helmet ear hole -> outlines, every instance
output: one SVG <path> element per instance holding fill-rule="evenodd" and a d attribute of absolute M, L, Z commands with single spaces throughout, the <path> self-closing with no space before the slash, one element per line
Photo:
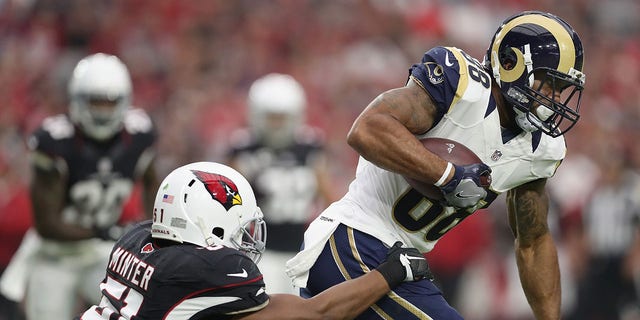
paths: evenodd
<path fill-rule="evenodd" d="M 213 234 L 221 239 L 225 238 L 224 237 L 224 229 L 220 227 L 214 227 L 212 231 Z"/>
<path fill-rule="evenodd" d="M 514 68 L 517 63 L 517 58 L 516 54 L 512 48 L 510 47 L 505 47 L 504 49 L 500 51 L 499 55 L 499 59 L 500 63 L 505 70 L 510 70 Z"/>

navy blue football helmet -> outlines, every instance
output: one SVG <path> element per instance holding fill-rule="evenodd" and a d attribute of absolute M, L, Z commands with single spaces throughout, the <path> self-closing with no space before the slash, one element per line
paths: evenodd
<path fill-rule="evenodd" d="M 507 103 L 513 106 L 517 123 L 523 130 L 531 132 L 539 130 L 553 137 L 560 136 L 573 127 L 579 118 L 579 107 L 586 76 L 583 72 L 583 46 L 577 34 L 570 25 L 560 18 L 552 14 L 536 11 L 526 11 L 508 18 L 504 21 L 495 34 L 484 58 L 484 65 L 494 77 Z M 542 93 L 541 89 L 545 83 L 554 91 L 552 95 Z M 534 80 L 539 80 L 534 87 Z"/>

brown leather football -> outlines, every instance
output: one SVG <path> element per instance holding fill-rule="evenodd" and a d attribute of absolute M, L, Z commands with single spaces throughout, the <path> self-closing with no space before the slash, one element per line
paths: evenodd
<path fill-rule="evenodd" d="M 464 145 L 458 142 L 444 138 L 429 137 L 420 140 L 424 146 L 426 148 L 443 159 L 457 165 L 467 165 L 477 163 L 482 163 L 482 161 L 474 152 Z M 405 177 L 410 186 L 428 198 L 435 200 L 439 200 L 443 198 L 443 194 L 439 188 L 432 184 Z M 490 185 L 490 176 L 483 178 L 481 182 L 485 188 Z"/>

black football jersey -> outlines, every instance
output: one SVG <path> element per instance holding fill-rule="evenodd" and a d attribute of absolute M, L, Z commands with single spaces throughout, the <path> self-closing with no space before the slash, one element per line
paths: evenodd
<path fill-rule="evenodd" d="M 262 275 L 254 262 L 240 251 L 222 246 L 201 247 L 189 244 L 177 244 L 161 247 L 153 241 L 150 233 L 151 221 L 146 221 L 137 225 L 116 243 L 111 253 L 105 279 L 100 286 L 103 298 L 99 306 L 93 306 L 82 315 L 81 319 L 171 319 L 175 320 L 188 319 L 227 319 L 235 314 L 259 310 L 267 305 L 268 300 Z"/>
<path fill-rule="evenodd" d="M 294 142 L 286 147 L 279 149 L 268 148 L 248 130 L 243 129 L 235 132 L 232 138 L 229 157 L 235 159 L 236 168 L 246 177 L 253 187 L 256 199 L 263 213 L 269 228 L 269 240 L 267 249 L 272 250 L 295 252 L 299 250 L 305 230 L 311 217 L 316 212 L 318 184 L 314 166 L 314 162 L 319 154 L 325 151 L 321 133 L 314 128 L 306 126 L 297 131 Z"/>
<path fill-rule="evenodd" d="M 142 109 L 130 109 L 125 116 L 123 130 L 107 141 L 96 141 L 85 136 L 71 121 L 67 115 L 58 115 L 45 119 L 42 124 L 31 136 L 27 144 L 34 153 L 33 162 L 36 170 L 60 170 L 67 177 L 66 204 L 63 213 L 65 221 L 89 227 L 91 226 L 106 227 L 115 223 L 120 216 L 125 201 L 129 198 L 136 181 L 147 168 L 153 157 L 153 145 L 156 139 L 156 134 L 152 121 Z"/>

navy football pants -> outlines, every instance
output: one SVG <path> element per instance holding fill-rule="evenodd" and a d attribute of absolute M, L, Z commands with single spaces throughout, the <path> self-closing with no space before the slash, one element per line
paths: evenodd
<path fill-rule="evenodd" d="M 311 297 L 336 284 L 357 277 L 378 266 L 385 258 L 389 248 L 379 240 L 367 234 L 341 224 L 336 230 L 327 243 L 318 259 L 310 271 L 307 288 L 301 288 L 301 296 L 307 298 Z M 417 282 L 404 282 L 374 304 L 356 319 L 399 319 L 403 320 L 416 319 L 434 319 L 439 320 L 462 319 L 459 313 L 448 304 L 443 297 L 441 291 L 430 281 L 425 279 Z"/>

